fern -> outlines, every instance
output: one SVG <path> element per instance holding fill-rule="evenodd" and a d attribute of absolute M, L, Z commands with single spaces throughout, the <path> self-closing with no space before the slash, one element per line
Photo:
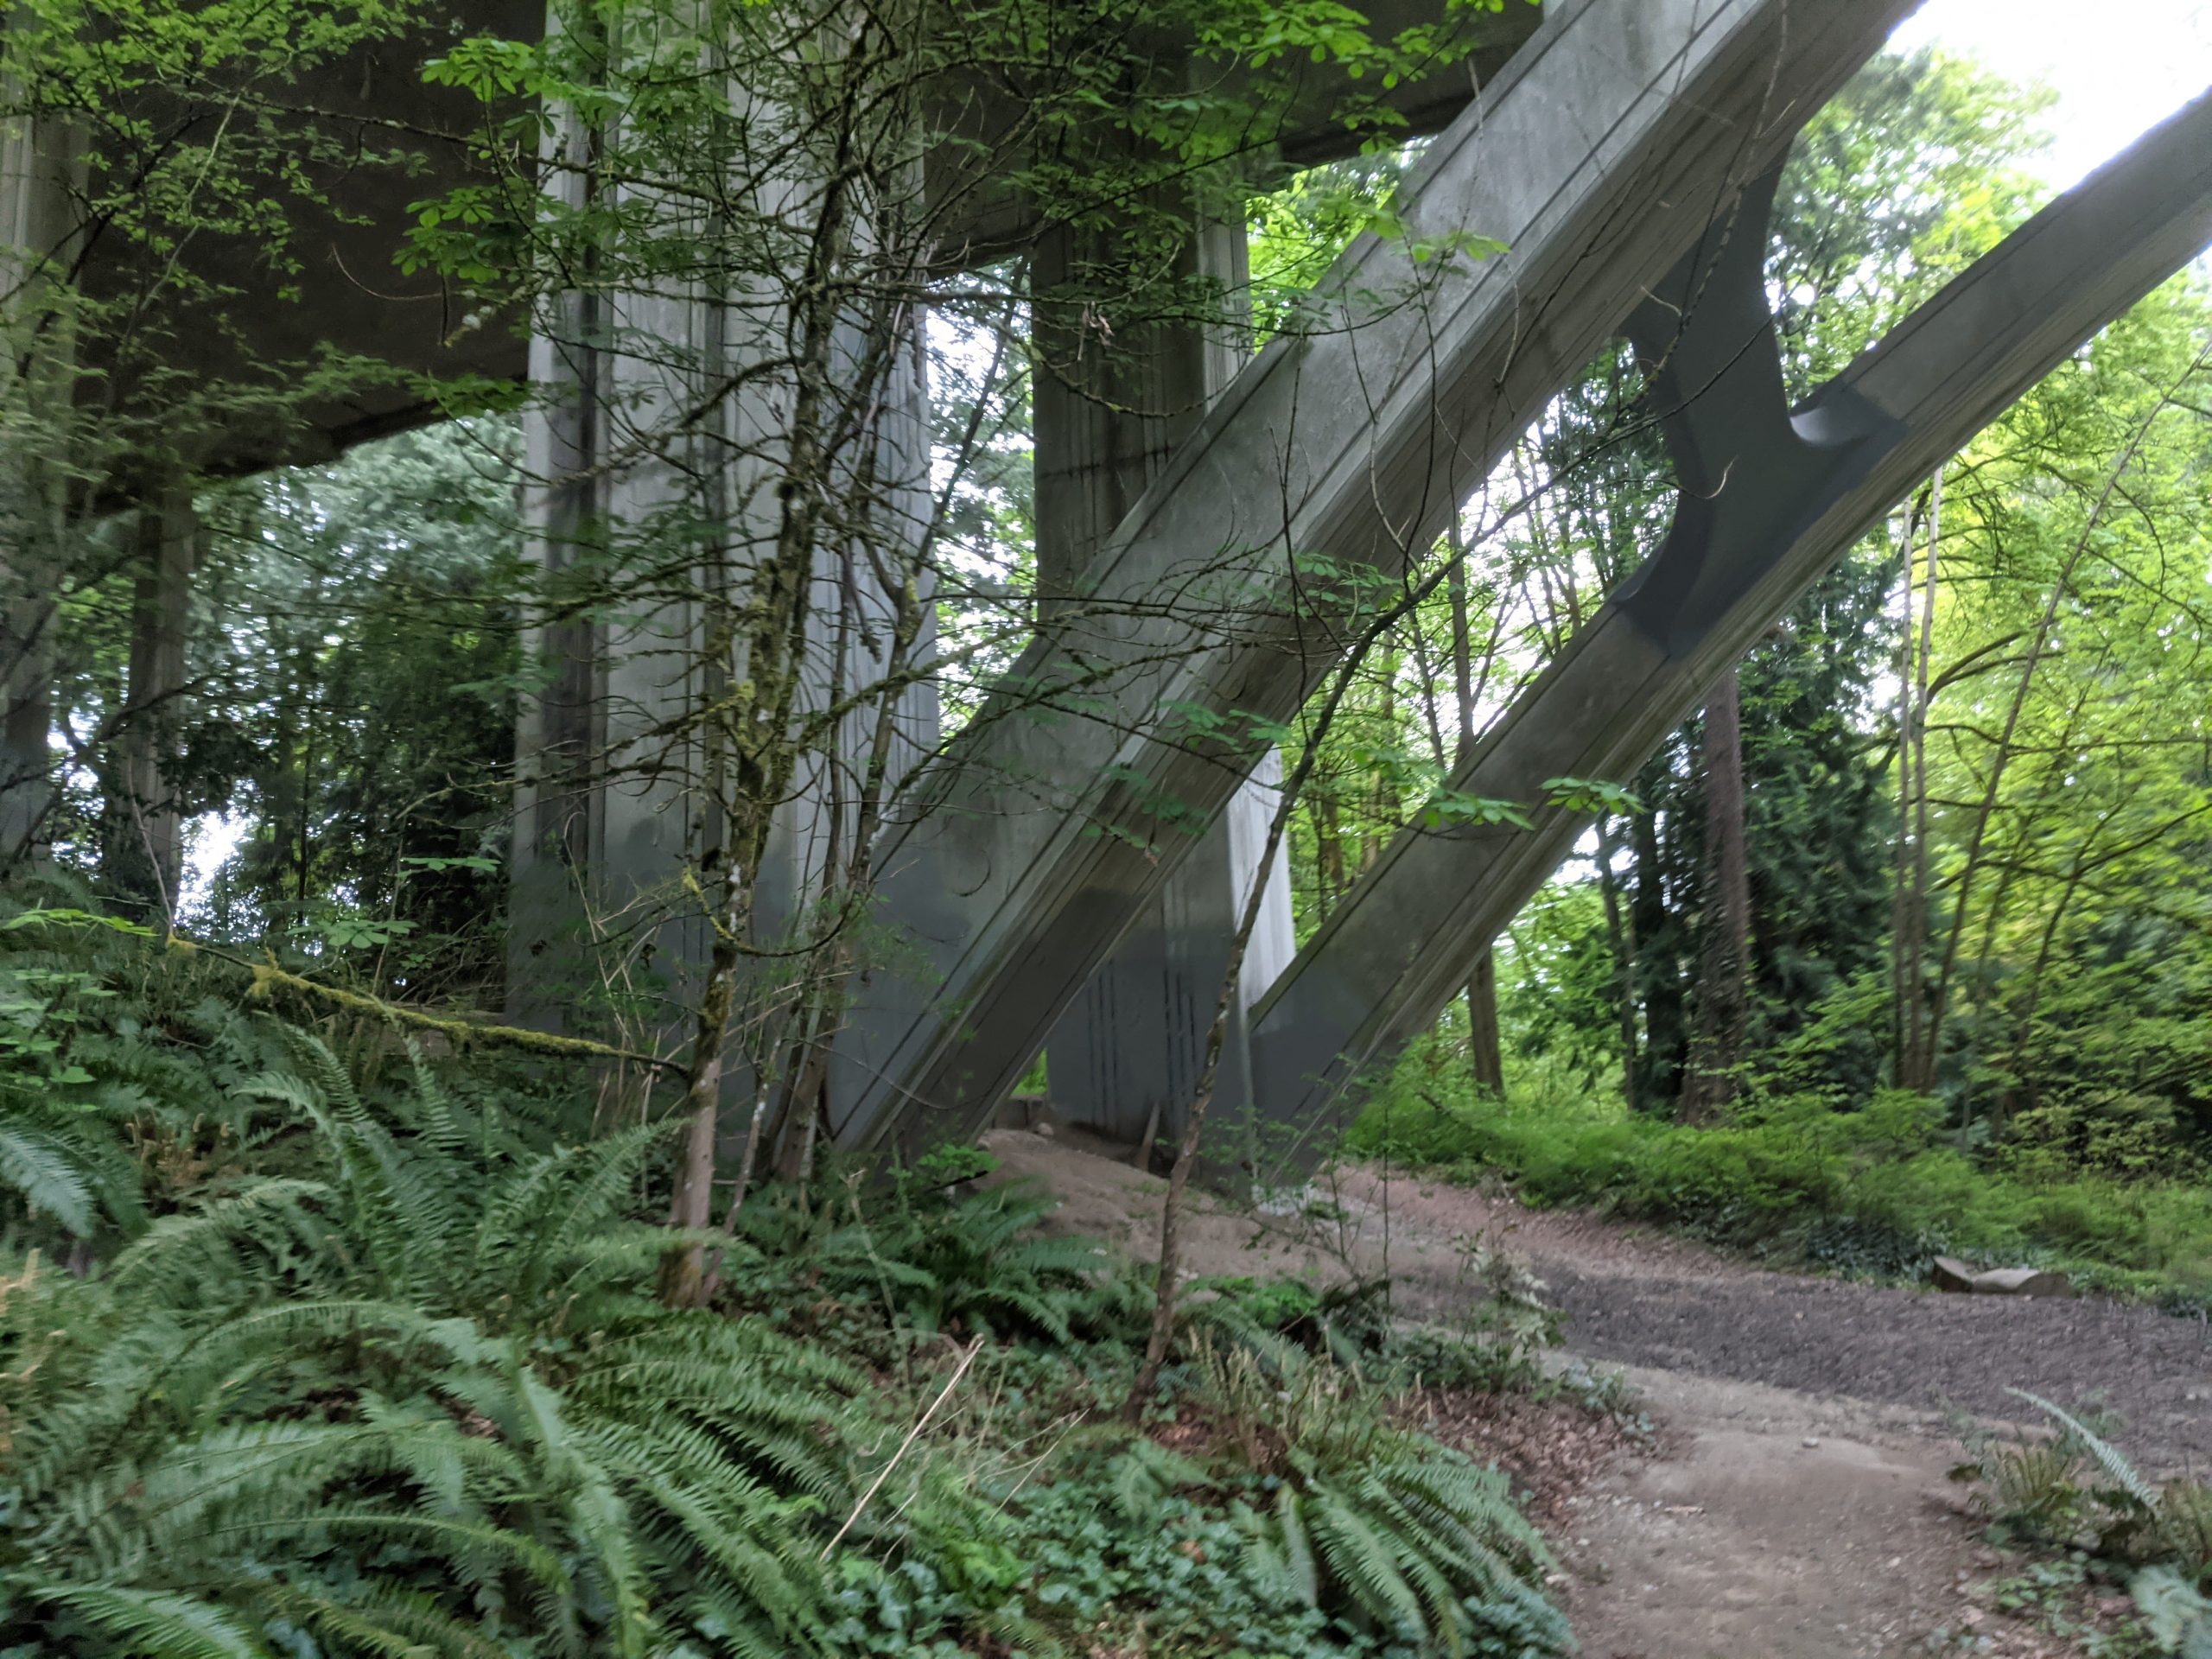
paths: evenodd
<path fill-rule="evenodd" d="M 79 1162 L 56 1137 L 24 1126 L 0 1124 L 0 1180 L 23 1199 L 35 1217 L 41 1212 L 52 1216 L 73 1234 L 89 1234 L 95 1225 L 91 1184 Z"/>
<path fill-rule="evenodd" d="M 2027 1390 L 2007 1390 L 2053 1419 L 2062 1432 L 2050 1440 L 1994 1440 L 1979 1445 L 1977 1459 L 1961 1471 L 1981 1478 L 1999 1518 L 2024 1523 L 2046 1538 L 2074 1544 L 2086 1530 L 2095 1532 L 2097 1553 L 2137 1567 L 2132 1584 L 2161 1651 L 2212 1655 L 2212 1615 L 2206 1614 L 2202 1592 L 2212 1587 L 2212 1487 L 2180 1477 L 2158 1485 L 2140 1473 L 2123 1453 L 2073 1414 Z M 2082 1479 L 2085 1461 L 2103 1480 L 2085 1491 Z"/>
<path fill-rule="evenodd" d="M 836 1222 L 770 1194 L 750 1205 L 742 1223 L 745 1237 L 762 1258 L 804 1262 L 809 1283 L 843 1304 L 874 1304 L 886 1325 L 903 1325 L 925 1335 L 953 1331 L 1040 1338 L 1065 1344 L 1085 1329 L 1130 1311 L 1123 1299 L 1129 1279 L 1109 1273 L 1108 1261 L 1093 1242 L 1037 1233 L 1058 1202 L 1035 1182 L 1012 1182 L 953 1201 L 935 1192 L 918 1196 L 903 1185 L 894 1189 L 888 1205 L 874 1214 L 863 1210 L 856 1195 L 846 1194 L 836 1206 Z M 755 1289 L 771 1299 L 780 1289 L 771 1278 Z"/>
<path fill-rule="evenodd" d="M 1392 1425 L 1355 1376 L 1326 1357 L 1293 1350 L 1219 1349 L 1207 1344 L 1197 1355 L 1203 1386 L 1248 1468 L 1279 1484 L 1268 1508 L 1244 1510 L 1249 1568 L 1255 1580 L 1313 1608 L 1356 1615 L 1401 1639 L 1461 1649 L 1471 1630 L 1469 1605 L 1508 1608 L 1559 1646 L 1566 1643 L 1565 1624 L 1535 1586 L 1552 1563 L 1541 1537 L 1514 1505 L 1504 1476 Z"/>
<path fill-rule="evenodd" d="M 2036 1407 L 2061 1425 L 2070 1440 L 2085 1452 L 2115 1489 L 2146 1512 L 2155 1510 L 2158 1500 L 2158 1489 L 2138 1471 L 2124 1455 L 2067 1411 L 2043 1397 L 2017 1388 L 2008 1388 L 2006 1391 Z"/>
<path fill-rule="evenodd" d="M 117 1640 L 119 1650 L 149 1659 L 265 1659 L 269 1650 L 249 1631 L 220 1610 L 182 1594 L 98 1584 L 73 1584 L 20 1573 L 9 1581 L 33 1599 L 67 1610 L 96 1630 Z"/>
<path fill-rule="evenodd" d="M 262 1654 L 290 1626 L 348 1653 L 805 1653 L 817 1649 L 828 1617 L 818 1558 L 828 1514 L 849 1506 L 861 1376 L 751 1319 L 663 1310 L 646 1288 L 666 1232 L 637 1227 L 624 1211 L 658 1131 L 639 1130 L 591 1145 L 473 1161 L 496 1137 L 417 1062 L 405 1101 L 380 1116 L 321 1045 L 293 1032 L 281 1038 L 298 1068 L 242 1072 L 256 1108 L 311 1127 L 316 1172 L 256 1181 L 160 1221 L 92 1281 L 30 1269 L 0 1300 L 1 1392 L 18 1512 L 0 1561 L 16 1592 L 0 1639 L 100 1653 Z"/>

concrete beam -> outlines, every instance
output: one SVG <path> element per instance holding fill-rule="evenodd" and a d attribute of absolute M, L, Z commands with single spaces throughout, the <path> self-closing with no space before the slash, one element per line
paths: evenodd
<path fill-rule="evenodd" d="M 1363 239 L 1325 284 L 1322 327 L 1275 345 L 1248 368 L 1123 524 L 1098 563 L 1087 625 L 1037 644 L 952 750 L 907 821 L 891 829 L 879 861 L 886 915 L 928 955 L 933 998 L 922 1018 L 901 1020 L 863 1007 L 845 1035 L 867 1086 L 831 1106 L 842 1138 L 858 1147 L 974 1126 L 1018 1077 L 1070 1001 L 1189 845 L 1181 823 L 1209 823 L 1258 759 L 1256 747 L 1185 740 L 1191 714 L 1288 719 L 1336 655 L 1331 617 L 1301 610 L 1297 586 L 1321 562 L 1389 575 L 1435 539 L 1453 507 L 1736 191 L 1776 161 L 1802 121 L 1881 45 L 1910 0 L 1832 0 L 1815 9 L 1777 0 L 1588 0 L 1564 5 L 1433 148 L 1408 193 L 1408 239 Z M 1510 251 L 1486 261 L 1415 259 L 1408 248 L 1465 233 L 1500 238 Z"/>
<path fill-rule="evenodd" d="M 1758 264 L 1766 238 L 1739 226 L 1729 245 L 1699 250 L 1675 275 L 1667 302 L 1700 296 L 1685 312 L 1647 307 L 1632 326 L 1641 352 L 1665 361 L 1657 393 L 1683 494 L 1669 538 L 1486 734 L 1447 783 L 1455 793 L 1538 801 L 1554 776 L 1624 780 L 1726 668 L 1897 501 L 2080 345 L 2212 241 L 2212 94 L 2205 95 L 2031 219 L 1797 409 L 1785 413 Z M 1501 826 L 1402 832 L 1254 1010 L 1255 1095 L 1270 1121 L 1310 1130 L 1347 1084 L 1432 1024 L 1489 943 L 1563 859 L 1589 819 L 1555 808 L 1536 811 L 1533 832 Z"/>
<path fill-rule="evenodd" d="M 103 395 L 127 409 L 155 377 L 184 371 L 192 381 L 268 393 L 270 404 L 195 442 L 195 466 L 211 475 L 327 461 L 352 445 L 437 421 L 443 414 L 402 377 L 476 375 L 519 381 L 530 373 L 530 345 L 512 318 L 466 316 L 433 275 L 403 276 L 394 263 L 415 220 L 410 207 L 472 179 L 471 140 L 483 117 L 468 95 L 423 84 L 421 66 L 468 35 L 537 41 L 545 23 L 545 0 L 454 0 L 400 34 L 318 68 L 297 84 L 255 89 L 301 137 L 296 157 L 321 200 L 304 198 L 289 180 L 270 179 L 264 194 L 284 204 L 302 268 L 289 283 L 297 297 L 276 301 L 259 239 L 196 237 L 183 254 L 191 276 L 214 300 L 143 319 L 131 360 L 124 363 L 91 341 L 87 361 L 110 376 Z M 974 73 L 933 89 L 929 122 L 961 140 L 929 146 L 929 196 L 947 205 L 931 230 L 950 268 L 974 266 L 1027 249 L 1042 228 L 1037 212 L 991 175 L 1006 164 L 997 145 L 1009 111 L 1025 106 L 1021 86 Z M 1500 14 L 1463 14 L 1452 26 L 1471 35 L 1475 54 L 1450 70 L 1408 80 L 1387 96 L 1410 133 L 1437 130 L 1535 29 L 1540 11 L 1524 0 L 1511 0 Z M 1332 117 L 1349 86 L 1327 67 L 1292 61 L 1264 71 L 1285 99 L 1272 150 L 1301 166 L 1354 150 L 1361 138 Z M 402 374 L 301 408 L 284 395 L 299 370 L 325 349 L 390 365 Z M 162 259 L 115 237 L 94 246 L 79 276 L 88 293 L 105 299 L 141 292 Z M 202 107 L 156 85 L 134 92 L 127 114 L 188 140 L 214 129 L 223 112 L 213 99 Z M 1438 0 L 1381 0 L 1369 10 L 1379 34 L 1443 20 Z M 361 161 L 397 147 L 412 153 L 407 167 Z M 130 157 L 105 157 L 118 177 L 131 171 Z"/>

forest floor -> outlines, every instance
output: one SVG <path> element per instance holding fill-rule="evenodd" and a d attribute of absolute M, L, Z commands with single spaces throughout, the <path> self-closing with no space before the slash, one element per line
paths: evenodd
<path fill-rule="evenodd" d="M 1769 1271 L 1659 1233 L 1587 1215 L 1527 1211 L 1503 1194 L 1361 1170 L 1341 1177 L 1330 1222 L 1206 1210 L 1186 1229 L 1194 1274 L 1389 1273 L 1402 1313 L 1442 1319 L 1474 1296 L 1459 1239 L 1485 1239 L 1526 1262 L 1566 1316 L 1566 1358 L 1620 1367 L 1656 1427 L 1649 1443 L 1578 1432 L 1567 1411 L 1505 1411 L 1466 1428 L 1471 1450 L 1499 1458 L 1536 1489 L 1532 1510 L 1560 1554 L 1565 1599 L 1588 1659 L 1860 1659 L 1864 1656 L 1967 1651 L 2005 1659 L 2057 1659 L 2080 1649 L 1994 1610 L 1993 1584 L 2023 1573 L 2026 1562 L 1986 1545 L 1963 1488 L 1949 1480 L 1964 1418 L 2006 1422 L 2034 1416 L 2005 1387 L 2117 1413 L 2120 1443 L 2146 1470 L 2212 1469 L 2212 1334 L 2202 1323 L 2101 1300 L 1960 1297 Z M 1165 1182 L 1137 1173 L 1109 1147 L 1070 1132 L 1000 1131 L 988 1139 L 1006 1175 L 1041 1177 L 1063 1199 L 1058 1226 L 1151 1255 Z"/>

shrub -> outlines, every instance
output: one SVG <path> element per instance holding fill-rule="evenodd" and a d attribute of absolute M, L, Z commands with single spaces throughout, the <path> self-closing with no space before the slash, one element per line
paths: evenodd
<path fill-rule="evenodd" d="M 1226 1443 L 1260 1488 L 1239 1510 L 1255 1580 L 1311 1609 L 1351 1614 L 1401 1641 L 1440 1643 L 1456 1654 L 1476 1635 L 1503 1629 L 1528 1630 L 1536 1651 L 1554 1651 L 1567 1643 L 1565 1624 L 1535 1586 L 1551 1563 L 1541 1538 L 1513 1505 L 1504 1476 L 1390 1423 L 1373 1395 L 1326 1358 L 1299 1357 L 1272 1368 L 1249 1350 L 1201 1351 L 1202 1396 L 1224 1423 Z"/>
<path fill-rule="evenodd" d="M 1585 1204 L 1674 1226 L 1719 1243 L 1817 1262 L 1845 1271 L 1916 1276 L 1940 1251 L 2066 1267 L 2086 1284 L 2187 1307 L 2212 1300 L 2212 1190 L 2180 1170 L 2171 1180 L 2125 1182 L 2092 1173 L 2028 1178 L 2042 1164 L 1978 1163 L 1938 1136 L 1936 1103 L 1897 1090 L 1878 1091 L 1859 1109 L 1840 1111 L 1818 1095 L 1764 1099 L 1721 1126 L 1694 1128 L 1591 1099 L 1444 1101 L 1408 1065 L 1379 1089 L 1350 1138 L 1350 1150 L 1462 1175 L 1498 1171 L 1533 1205 Z"/>
<path fill-rule="evenodd" d="M 2191 1658 L 2212 1645 L 2212 1489 L 2200 1481 L 2179 1477 L 2159 1485 L 2142 1475 L 2114 1445 L 2082 1417 L 2022 1389 L 2012 1393 L 2048 1416 L 2057 1428 L 2052 1436 L 1979 1433 L 1968 1435 L 1969 1459 L 1954 1474 L 1977 1482 L 1983 1506 L 1997 1524 L 2045 1546 L 2085 1549 L 2129 1574 L 2129 1586 L 2158 1651 Z"/>

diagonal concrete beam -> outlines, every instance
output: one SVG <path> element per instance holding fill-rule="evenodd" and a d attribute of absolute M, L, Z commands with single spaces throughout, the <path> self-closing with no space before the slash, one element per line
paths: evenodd
<path fill-rule="evenodd" d="M 1088 620 L 1039 641 L 932 778 L 918 811 L 888 833 L 879 862 L 887 922 L 915 941 L 934 995 L 919 1018 L 897 1019 L 862 1006 L 841 1039 L 832 1122 L 847 1145 L 872 1147 L 899 1123 L 919 1134 L 970 1127 L 1014 1082 L 1082 983 L 1253 762 L 1177 740 L 1187 710 L 1287 719 L 1335 656 L 1328 620 L 1293 603 L 1294 580 L 1321 564 L 1391 574 L 1435 538 L 1454 505 L 1743 185 L 1773 163 L 1806 117 L 1879 47 L 1911 0 L 1568 0 L 1433 148 L 1410 193 L 1408 238 L 1359 242 L 1332 272 L 1326 326 L 1274 346 L 1246 370 L 1100 555 Z M 1415 259 L 1410 247 L 1468 232 L 1500 238 L 1510 251 L 1488 261 Z"/>
<path fill-rule="evenodd" d="M 1793 414 L 1786 414 L 1758 261 L 1765 238 L 1736 233 L 1738 247 L 1695 250 L 1663 294 L 1630 324 L 1641 353 L 1664 359 L 1657 392 L 1683 493 L 1669 539 L 1495 726 L 1447 782 L 1452 791 L 1491 798 L 1540 800 L 1555 776 L 1623 780 L 1696 705 L 1713 680 L 1896 502 L 2091 335 L 2212 242 L 2212 93 L 2206 94 L 2037 215 L 1911 315 Z M 1267 1119 L 1303 1131 L 1319 1123 L 1348 1081 L 1391 1058 L 1458 994 L 1482 950 L 1564 858 L 1590 819 L 1554 808 L 1536 812 L 1533 832 L 1502 826 L 1403 832 L 1253 1010 L 1254 1096 Z M 1677 315 L 1667 304 L 1694 292 L 1697 308 Z"/>

